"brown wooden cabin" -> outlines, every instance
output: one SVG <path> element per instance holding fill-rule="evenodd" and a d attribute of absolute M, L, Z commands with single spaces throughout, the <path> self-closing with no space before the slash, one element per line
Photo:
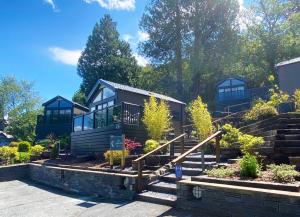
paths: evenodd
<path fill-rule="evenodd" d="M 53 98 L 42 104 L 44 111 L 43 115 L 38 115 L 37 120 L 36 133 L 37 139 L 45 139 L 48 135 L 52 134 L 57 137 L 69 135 L 72 131 L 72 123 L 73 117 L 84 114 L 89 111 L 89 109 L 75 102 L 73 102 L 61 96 L 57 96 Z"/>
<path fill-rule="evenodd" d="M 145 128 L 142 123 L 141 120 L 143 113 L 143 108 L 145 100 L 148 100 L 151 95 L 161 100 L 165 100 L 168 104 L 172 113 L 172 118 L 175 135 L 178 135 L 181 131 L 181 127 L 184 122 L 185 103 L 182 102 L 170 97 L 152 92 L 100 79 L 94 86 L 87 99 L 89 105 L 90 113 L 73 118 L 73 131 L 71 134 L 71 148 L 72 154 L 76 156 L 81 155 L 91 155 L 98 154 L 102 155 L 105 151 L 109 150 L 109 141 L 111 135 L 125 135 L 125 137 L 139 142 L 143 144 L 148 138 Z"/>

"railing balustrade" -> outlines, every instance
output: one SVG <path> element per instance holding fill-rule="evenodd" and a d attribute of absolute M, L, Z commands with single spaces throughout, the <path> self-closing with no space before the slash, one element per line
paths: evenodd
<path fill-rule="evenodd" d="M 122 124 L 139 126 L 141 121 L 142 111 L 143 110 L 141 106 L 129 103 L 123 102 L 119 105 L 113 106 L 105 108 L 100 110 L 96 110 L 86 114 L 78 116 L 73 119 L 73 131 L 75 132 L 88 130 L 100 128 L 109 126 L 113 126 L 115 124 Z"/>

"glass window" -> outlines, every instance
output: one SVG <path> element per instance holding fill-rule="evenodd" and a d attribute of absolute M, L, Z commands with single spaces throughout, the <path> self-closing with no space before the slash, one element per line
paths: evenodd
<path fill-rule="evenodd" d="M 103 89 L 103 99 L 105 99 L 111 97 L 115 95 L 114 91 L 106 87 L 104 88 Z"/>
<path fill-rule="evenodd" d="M 94 113 L 89 113 L 91 114 L 84 115 L 84 130 L 94 129 L 92 128 L 94 128 L 93 124 L 94 126 Z"/>
<path fill-rule="evenodd" d="M 95 107 L 91 107 L 91 111 L 94 111 L 96 108 Z"/>
<path fill-rule="evenodd" d="M 113 100 L 108 102 L 108 107 L 110 107 L 114 105 L 114 101 Z"/>
<path fill-rule="evenodd" d="M 219 88 L 219 93 L 224 93 L 224 89 L 222 87 L 220 90 Z"/>
<path fill-rule="evenodd" d="M 53 102 L 46 106 L 49 108 L 57 108 L 58 106 L 58 101 L 55 101 Z"/>
<path fill-rule="evenodd" d="M 95 128 L 100 128 L 106 126 L 106 110 L 99 110 L 101 111 L 96 111 L 95 114 Z"/>
<path fill-rule="evenodd" d="M 82 116 L 74 118 L 74 132 L 81 131 L 82 131 Z"/>
<path fill-rule="evenodd" d="M 240 91 L 244 91 L 244 86 L 241 86 L 237 88 L 239 92 Z"/>
<path fill-rule="evenodd" d="M 103 103 L 105 104 L 102 104 L 102 107 L 103 109 L 107 107 L 107 103 Z"/>
<path fill-rule="evenodd" d="M 107 110 L 107 116 L 108 114 L 107 123 L 108 121 L 107 126 L 108 126 L 112 125 L 114 121 L 113 115 L 114 111 L 113 107 L 108 107 Z"/>
<path fill-rule="evenodd" d="M 102 97 L 103 91 L 101 90 L 98 95 L 97 95 L 93 101 L 93 102 L 97 102 L 102 100 L 104 98 Z"/>
<path fill-rule="evenodd" d="M 71 111 L 70 109 L 66 109 L 64 110 L 60 110 L 60 115 L 59 120 L 60 118 L 60 123 L 67 123 L 71 122 Z"/>
<path fill-rule="evenodd" d="M 60 108 L 65 108 L 72 107 L 72 104 L 64 100 L 61 100 L 60 103 Z"/>

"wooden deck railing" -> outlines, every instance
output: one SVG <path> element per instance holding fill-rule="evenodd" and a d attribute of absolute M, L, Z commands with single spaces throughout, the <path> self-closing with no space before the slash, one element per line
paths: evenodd
<path fill-rule="evenodd" d="M 142 174 L 143 166 L 142 164 L 145 159 L 149 156 L 163 149 L 172 143 L 179 139 L 183 138 L 186 134 L 184 133 L 182 134 L 160 146 L 157 148 L 132 161 L 133 166 L 134 164 L 137 165 L 138 177 L 137 190 L 140 191 L 141 191 L 142 187 Z M 170 149 L 171 151 L 171 148 Z"/>
<path fill-rule="evenodd" d="M 200 148 L 204 148 L 203 147 L 205 144 L 213 139 L 216 139 L 216 162 L 219 163 L 220 161 L 220 140 L 223 133 L 223 131 L 219 130 L 210 136 L 206 139 L 195 146 L 179 156 L 175 159 L 171 161 L 171 164 L 174 165 L 179 165 L 185 160 L 186 156 L 190 154 Z M 204 171 L 205 167 L 204 151 L 202 149 L 201 153 L 202 163 L 202 171 Z"/>

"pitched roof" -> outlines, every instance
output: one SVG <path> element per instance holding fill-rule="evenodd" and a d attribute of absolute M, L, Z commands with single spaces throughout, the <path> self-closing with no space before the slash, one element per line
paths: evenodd
<path fill-rule="evenodd" d="M 64 100 L 74 105 L 75 106 L 76 106 L 84 110 L 88 111 L 90 109 L 80 104 L 69 100 L 61 96 L 57 95 L 57 96 L 49 100 L 42 104 L 42 106 L 44 106 L 54 101 L 59 98 Z"/>
<path fill-rule="evenodd" d="M 138 94 L 148 96 L 153 96 L 160 99 L 177 103 L 182 104 L 186 104 L 183 102 L 178 100 L 171 97 L 153 92 L 137 88 L 136 88 L 126 85 L 113 82 L 102 79 L 99 79 L 95 85 L 94 86 L 87 99 L 89 101 L 91 97 L 92 97 L 94 93 L 94 92 L 100 87 L 98 86 L 102 84 L 111 88 L 114 89 L 122 90 Z"/>
<path fill-rule="evenodd" d="M 274 66 L 277 67 L 281 66 L 295 63 L 300 62 L 300 57 L 299 57 L 285 61 L 279 63 Z"/>

